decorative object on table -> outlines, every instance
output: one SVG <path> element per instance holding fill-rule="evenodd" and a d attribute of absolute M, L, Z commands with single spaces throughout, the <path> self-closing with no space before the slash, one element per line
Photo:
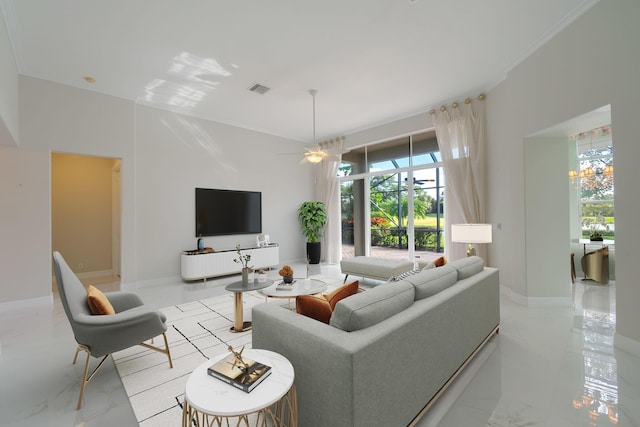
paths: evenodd
<path fill-rule="evenodd" d="M 197 241 L 197 250 L 200 251 L 204 250 L 204 239 L 203 241 L 202 237 L 199 237 Z"/>
<path fill-rule="evenodd" d="M 295 280 L 292 280 L 294 281 L 288 283 L 286 282 L 282 282 L 276 285 L 276 289 L 279 291 L 290 291 L 294 289 Z"/>
<path fill-rule="evenodd" d="M 319 264 L 321 255 L 321 244 L 320 239 L 322 236 L 327 220 L 326 206 L 321 202 L 308 201 L 302 203 L 298 209 L 298 218 L 303 233 L 307 240 L 307 256 L 312 264 Z"/>
<path fill-rule="evenodd" d="M 451 224 L 451 241 L 455 243 L 465 243 L 469 245 L 466 253 L 467 257 L 476 255 L 476 251 L 472 244 L 488 243 L 492 243 L 492 228 L 491 224 Z"/>
<path fill-rule="evenodd" d="M 258 277 L 258 281 L 259 283 L 263 283 L 266 282 L 267 278 L 267 274 L 266 273 L 263 269 L 259 269 L 257 272 Z"/>
<path fill-rule="evenodd" d="M 603 241 L 603 237 L 600 231 L 596 228 L 592 226 L 589 237 L 590 241 Z"/>
<path fill-rule="evenodd" d="M 258 234 L 256 237 L 256 243 L 257 247 L 264 247 L 269 246 L 270 242 L 270 238 L 268 234 Z"/>
<path fill-rule="evenodd" d="M 285 265 L 278 271 L 279 275 L 283 277 L 283 282 L 289 284 L 293 282 L 293 270 L 289 265 Z"/>
<path fill-rule="evenodd" d="M 233 262 L 242 264 L 242 280 L 244 285 L 248 284 L 249 280 L 249 273 L 252 273 L 253 271 L 252 267 L 249 267 L 248 264 L 251 259 L 251 254 L 242 254 L 241 249 L 239 243 L 236 247 L 236 251 L 238 255 L 238 258 L 234 258 Z"/>
<path fill-rule="evenodd" d="M 245 347 L 243 346 L 239 352 L 235 351 L 231 345 L 227 349 L 232 353 L 211 366 L 207 370 L 208 374 L 248 393 L 270 375 L 271 371 L 271 367 L 248 358 L 243 358 L 242 353 Z"/>

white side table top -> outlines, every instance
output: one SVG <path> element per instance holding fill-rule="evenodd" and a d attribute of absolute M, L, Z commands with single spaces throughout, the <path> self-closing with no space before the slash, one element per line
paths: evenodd
<path fill-rule="evenodd" d="M 277 289 L 277 284 L 282 282 L 279 279 L 276 283 L 266 288 L 260 290 L 259 292 L 266 296 L 280 298 L 293 298 L 302 295 L 311 295 L 323 292 L 329 287 L 325 282 L 316 279 L 294 278 L 295 282 L 292 289 L 288 290 Z"/>
<path fill-rule="evenodd" d="M 592 241 L 589 239 L 579 239 L 579 244 L 588 245 L 594 245 L 611 246 L 615 246 L 615 240 L 611 240 L 605 239 L 601 241 Z"/>
<path fill-rule="evenodd" d="M 271 405 L 281 399 L 290 389 L 294 380 L 294 369 L 290 362 L 283 356 L 272 351 L 246 348 L 242 355 L 272 367 L 272 372 L 263 382 L 258 385 L 249 393 L 240 390 L 218 379 L 208 375 L 207 368 L 228 355 L 229 353 L 221 354 L 201 364 L 192 372 L 187 381 L 185 389 L 185 398 L 192 407 L 203 413 L 221 416 L 235 416 L 252 413 Z"/>

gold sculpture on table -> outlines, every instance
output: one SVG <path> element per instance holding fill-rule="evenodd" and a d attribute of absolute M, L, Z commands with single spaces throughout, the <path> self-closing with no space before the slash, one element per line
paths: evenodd
<path fill-rule="evenodd" d="M 232 369 L 237 366 L 236 365 L 240 364 L 243 366 L 239 368 L 245 372 L 249 370 L 249 365 L 243 360 L 242 355 L 243 350 L 244 351 L 245 347 L 243 346 L 241 350 L 238 352 L 234 351 L 233 347 L 229 344 L 228 349 L 235 357 L 235 360 Z"/>

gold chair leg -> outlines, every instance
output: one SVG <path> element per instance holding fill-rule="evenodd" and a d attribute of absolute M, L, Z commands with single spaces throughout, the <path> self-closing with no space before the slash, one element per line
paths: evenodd
<path fill-rule="evenodd" d="M 163 333 L 163 336 L 165 344 L 166 352 L 168 359 L 170 368 L 173 368 L 172 360 L 169 347 L 168 342 L 166 335 L 166 333 Z"/>
<path fill-rule="evenodd" d="M 165 333 L 163 333 L 164 340 L 165 344 L 165 349 L 159 348 L 146 343 L 140 343 L 139 345 L 151 350 L 153 350 L 163 354 L 167 355 L 170 367 L 171 368 L 173 368 L 172 359 L 170 353 L 170 351 L 167 338 Z"/>
<path fill-rule="evenodd" d="M 87 353 L 81 386 L 80 393 L 76 409 L 79 410 L 82 406 L 84 392 L 87 384 L 90 382 L 97 372 L 103 365 L 107 358 L 108 358 L 109 354 L 105 355 L 92 372 L 91 375 L 87 376 L 90 362 L 91 356 L 90 350 L 86 347 L 80 344 L 77 349 L 74 357 L 73 364 L 76 364 L 78 354 L 81 349 Z"/>
<path fill-rule="evenodd" d="M 78 355 L 81 350 L 87 353 L 83 375 L 80 393 L 76 409 L 79 410 L 82 406 L 83 397 L 86 386 L 102 366 L 110 354 L 105 355 L 92 372 L 91 375 L 87 376 L 91 357 L 91 353 L 88 347 L 82 345 L 78 345 L 73 360 L 73 364 L 76 364 Z M 165 345 L 165 349 L 160 348 L 144 343 L 138 344 L 144 347 L 167 355 L 170 368 L 173 368 L 173 365 L 167 338 L 164 332 L 163 335 Z"/>

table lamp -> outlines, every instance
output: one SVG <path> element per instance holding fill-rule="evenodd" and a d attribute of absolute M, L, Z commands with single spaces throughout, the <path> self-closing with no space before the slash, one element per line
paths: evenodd
<path fill-rule="evenodd" d="M 466 243 L 469 245 L 467 249 L 466 255 L 471 256 L 476 255 L 476 251 L 472 244 L 487 243 L 492 243 L 492 228 L 491 224 L 451 224 L 451 241 L 455 243 Z"/>

